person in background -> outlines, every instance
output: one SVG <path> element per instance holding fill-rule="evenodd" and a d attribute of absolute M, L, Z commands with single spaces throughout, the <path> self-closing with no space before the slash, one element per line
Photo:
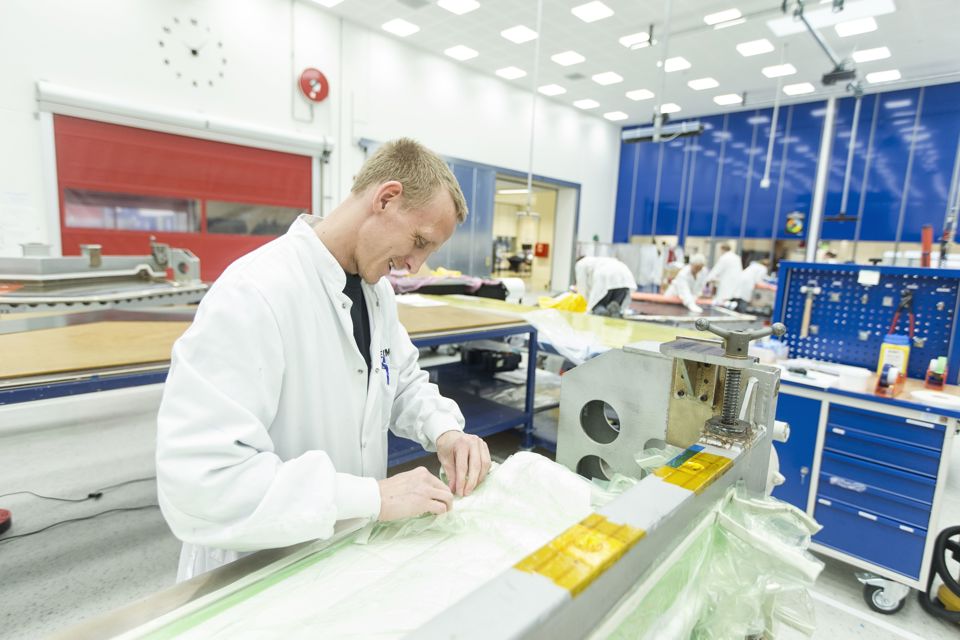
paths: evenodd
<path fill-rule="evenodd" d="M 767 259 L 755 260 L 739 274 L 733 301 L 736 305 L 735 310 L 739 312 L 745 312 L 753 297 L 754 288 L 767 276 L 769 260 Z"/>
<path fill-rule="evenodd" d="M 743 269 L 740 256 L 733 251 L 729 243 L 724 242 L 719 246 L 721 254 L 717 261 L 706 277 L 707 283 L 715 284 L 716 289 L 713 299 L 714 305 L 721 305 L 734 298 L 739 276 Z"/>
<path fill-rule="evenodd" d="M 697 298 L 703 290 L 706 280 L 704 268 L 706 263 L 705 257 L 701 254 L 695 254 L 690 257 L 689 263 L 682 268 L 666 290 L 665 295 L 679 297 L 686 308 L 690 311 L 697 314 L 702 313 L 703 309 L 697 304 Z"/>
<path fill-rule="evenodd" d="M 442 247 L 468 212 L 459 184 L 443 160 L 413 140 L 401 139 L 384 144 L 362 167 L 347 198 L 324 219 L 302 214 L 285 234 L 234 262 L 215 282 L 199 306 L 193 324 L 176 343 L 159 413 L 156 457 L 158 502 L 171 530 L 183 543 L 177 580 L 183 580 L 230 562 L 247 552 L 332 537 L 337 523 L 349 519 L 390 521 L 427 513 L 442 514 L 452 508 L 453 495 L 469 495 L 491 467 L 488 446 L 478 437 L 464 433 L 464 419 L 456 403 L 443 397 L 418 365 L 419 352 L 400 323 L 393 290 L 385 277 L 393 267 L 416 272 L 431 253 Z M 436 452 L 449 481 L 448 485 L 422 467 L 387 478 L 387 429 Z"/>
<path fill-rule="evenodd" d="M 614 317 L 620 317 L 626 301 L 631 292 L 636 290 L 637 286 L 635 276 L 623 262 L 611 257 L 581 257 L 577 259 L 575 270 L 576 290 L 587 299 L 587 307 L 593 314 Z"/>

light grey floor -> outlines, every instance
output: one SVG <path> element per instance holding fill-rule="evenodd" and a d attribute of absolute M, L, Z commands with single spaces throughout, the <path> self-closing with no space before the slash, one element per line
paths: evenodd
<path fill-rule="evenodd" d="M 169 531 L 157 509 L 152 508 L 63 525 L 36 535 L 0 543 L 0 638 L 37 638 L 102 614 L 166 588 L 174 582 L 179 544 Z M 54 404 L 51 421 L 62 425 L 53 429 L 47 424 L 18 433 L 6 432 L 12 418 L 0 410 L 0 494 L 25 488 L 53 495 L 78 496 L 106 485 L 153 475 L 155 397 L 132 402 L 104 393 L 98 400 L 94 421 L 81 417 L 92 413 L 89 407 L 78 410 L 68 402 Z M 827 566 L 814 592 L 818 626 L 814 638 L 929 639 L 960 637 L 956 628 L 930 617 L 920 609 L 914 592 L 901 614 L 886 617 L 868 611 L 850 566 L 827 559 Z M 16 530 L 7 535 L 30 531 L 67 518 L 89 515 L 109 508 L 148 505 L 156 502 L 155 486 L 149 481 L 114 489 L 98 501 L 73 504 L 40 501 L 28 496 L 0 497 L 0 507 L 13 510 Z M 949 503 L 941 525 L 960 523 L 960 445 L 955 448 Z M 488 439 L 493 456 L 502 460 L 521 445 L 518 433 L 503 433 Z M 557 427 L 555 411 L 538 414 L 538 431 L 548 433 Z M 422 464 L 437 470 L 434 455 L 392 470 L 396 472 Z"/>

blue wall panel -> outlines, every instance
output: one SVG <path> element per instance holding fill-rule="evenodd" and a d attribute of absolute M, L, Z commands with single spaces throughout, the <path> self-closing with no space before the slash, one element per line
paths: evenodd
<path fill-rule="evenodd" d="M 741 224 L 747 180 L 748 163 L 750 158 L 749 151 L 753 137 L 753 126 L 749 121 L 755 113 L 751 111 L 729 114 L 727 122 L 727 136 L 721 181 L 719 204 L 716 223 L 716 237 L 740 238 Z"/>
<path fill-rule="evenodd" d="M 691 139 L 690 149 L 692 154 L 690 169 L 688 176 L 688 200 L 686 208 L 688 218 L 686 222 L 687 236 L 710 236 L 713 222 L 713 212 L 719 162 L 722 145 L 724 116 L 714 116 L 702 119 L 705 131 L 699 136 Z"/>
<path fill-rule="evenodd" d="M 786 163 L 780 199 L 781 199 L 777 236 L 783 238 L 797 238 L 785 232 L 785 219 L 790 212 L 800 212 L 804 214 L 805 230 L 801 237 L 805 237 L 809 221 L 815 178 L 817 160 L 825 110 L 825 102 L 817 102 L 790 106 L 790 130 L 787 138 Z"/>
<path fill-rule="evenodd" d="M 924 88 L 921 114 L 918 127 L 914 133 L 912 170 L 910 176 L 902 232 L 900 241 L 919 242 L 922 226 L 929 223 L 933 226 L 935 238 L 939 238 L 942 231 L 948 196 L 960 133 L 960 84 L 948 84 Z"/>
<path fill-rule="evenodd" d="M 616 204 L 613 237 L 613 241 L 620 243 L 629 242 L 629 231 L 630 211 L 633 201 L 634 180 L 636 173 L 636 163 L 639 151 L 638 145 L 621 142 Z"/>
<path fill-rule="evenodd" d="M 867 179 L 868 183 L 860 239 L 874 241 L 891 241 L 895 239 L 910 148 L 910 138 L 917 112 L 919 89 L 912 89 L 881 94 L 875 130 L 873 151 L 870 168 Z"/>
<path fill-rule="evenodd" d="M 654 202 L 656 189 L 656 181 L 661 152 L 663 145 L 659 143 L 645 142 L 636 143 L 638 148 L 636 168 L 637 172 L 636 183 L 637 184 L 633 206 L 633 221 L 631 229 L 631 235 L 650 235 L 652 231 Z"/>
<path fill-rule="evenodd" d="M 772 117 L 773 109 L 758 110 L 752 118 L 756 132 L 753 153 L 753 164 L 749 186 L 749 204 L 744 225 L 744 238 L 772 238 L 774 223 L 776 213 L 777 197 L 780 187 L 780 177 L 782 161 L 782 149 L 786 120 L 786 108 L 781 108 L 778 114 L 774 144 L 770 165 L 770 181 L 767 189 L 761 186 L 767 162 L 767 151 L 773 125 Z"/>
<path fill-rule="evenodd" d="M 687 160 L 687 156 L 685 152 L 686 142 L 685 138 L 672 141 L 661 143 L 663 157 L 661 170 L 659 200 L 656 206 L 655 234 L 660 235 L 679 235 L 680 227 L 679 213 L 685 185 L 685 175 Z"/>
<path fill-rule="evenodd" d="M 862 97 L 856 133 L 855 147 L 846 207 L 841 218 L 844 182 L 856 101 L 853 97 L 838 99 L 835 135 L 832 142 L 831 161 L 824 212 L 824 219 L 821 229 L 821 238 L 828 240 L 853 240 L 856 234 L 858 213 L 861 203 L 861 192 L 876 98 L 876 94 Z M 826 218 L 840 218 L 832 220 Z"/>

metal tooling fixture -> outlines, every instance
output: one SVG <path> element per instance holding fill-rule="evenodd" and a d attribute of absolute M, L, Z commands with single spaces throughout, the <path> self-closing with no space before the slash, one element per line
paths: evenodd
<path fill-rule="evenodd" d="M 780 369 L 758 364 L 747 355 L 747 345 L 758 333 L 730 332 L 725 347 L 714 341 L 679 338 L 652 351 L 639 344 L 605 352 L 563 375 L 557 461 L 588 476 L 610 477 L 615 471 L 643 478 L 637 484 L 503 573 L 463 598 L 407 637 L 420 639 L 461 638 L 587 638 L 628 593 L 647 592 L 686 550 L 698 527 L 710 524 L 704 517 L 729 488 L 742 481 L 749 491 L 764 492 L 768 485 Z M 737 382 L 736 417 L 750 425 L 742 434 L 720 435 L 703 430 L 704 420 L 692 420 L 688 411 L 673 412 L 675 400 L 687 402 L 713 415 L 716 395 L 691 398 L 679 372 L 691 362 L 690 371 L 714 373 L 694 383 L 718 386 L 723 369 L 746 383 L 742 401 Z M 662 446 L 669 433 L 688 440 L 672 442 L 688 449 L 650 475 L 644 475 L 634 457 L 646 447 Z M 623 544 L 606 544 L 602 528 Z M 566 559 L 577 558 L 566 571 Z M 682 436 L 692 424 L 692 435 Z M 626 528 L 632 535 L 619 537 Z"/>

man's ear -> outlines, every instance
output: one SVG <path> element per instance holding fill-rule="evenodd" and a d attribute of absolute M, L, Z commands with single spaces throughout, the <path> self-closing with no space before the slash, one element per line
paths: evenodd
<path fill-rule="evenodd" d="M 374 192 L 374 198 L 372 204 L 373 210 L 377 212 L 384 211 L 389 203 L 394 201 L 398 202 L 402 196 L 403 188 L 402 184 L 398 181 L 389 181 L 380 185 Z"/>

